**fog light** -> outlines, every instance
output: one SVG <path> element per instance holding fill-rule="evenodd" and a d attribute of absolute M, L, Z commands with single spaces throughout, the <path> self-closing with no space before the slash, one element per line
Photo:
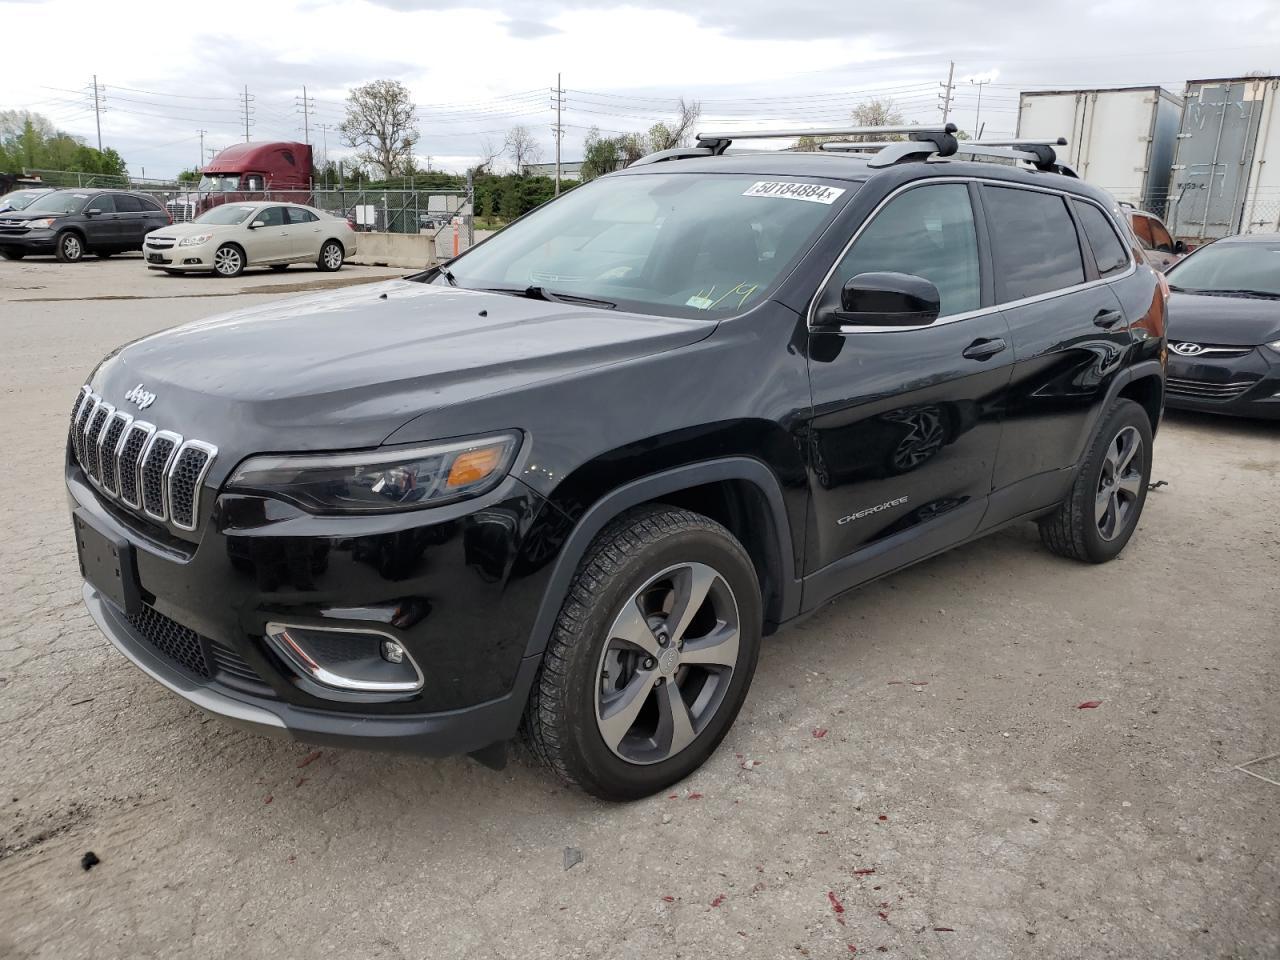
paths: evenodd
<path fill-rule="evenodd" d="M 424 686 L 423 674 L 412 656 L 398 640 L 384 632 L 365 629 L 291 625 L 272 623 L 267 625 L 267 638 L 271 645 L 299 674 L 322 686 L 345 692 L 379 694 L 416 692 Z"/>

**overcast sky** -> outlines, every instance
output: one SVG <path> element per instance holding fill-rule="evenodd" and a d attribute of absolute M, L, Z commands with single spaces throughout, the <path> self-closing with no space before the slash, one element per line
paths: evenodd
<path fill-rule="evenodd" d="M 987 136 L 1014 131 L 1019 89 L 1161 84 L 1178 94 L 1185 80 L 1280 71 L 1280 0 L 1107 0 L 1074 4 L 1000 0 L 777 0 L 767 3 L 750 0 L 645 0 L 628 4 L 547 0 L 266 0 L 218 0 L 217 4 L 166 5 L 80 0 L 0 0 L 0 23 L 9 39 L 0 68 L 0 108 L 28 108 L 46 115 L 62 128 L 96 143 L 90 83 L 93 73 L 105 88 L 102 142 L 121 151 L 134 175 L 169 176 L 199 161 L 199 128 L 209 149 L 244 139 L 240 93 L 249 86 L 252 139 L 303 139 L 302 87 L 314 101 L 310 141 L 336 159 L 345 153 L 335 129 L 349 88 L 374 79 L 395 78 L 409 86 L 420 109 L 419 165 L 459 171 L 475 161 L 484 137 L 500 142 L 508 127 L 524 123 L 541 138 L 545 160 L 553 157 L 551 89 L 560 70 L 566 90 L 564 159 L 578 159 L 587 128 L 626 132 L 668 117 L 678 95 L 703 102 L 703 129 L 826 125 L 846 120 L 851 106 L 876 93 L 892 97 L 910 120 L 937 122 L 940 85 L 954 59 L 957 89 L 952 118 L 969 130 L 976 122 L 978 88 L 969 78 L 984 78 L 981 119 Z"/>

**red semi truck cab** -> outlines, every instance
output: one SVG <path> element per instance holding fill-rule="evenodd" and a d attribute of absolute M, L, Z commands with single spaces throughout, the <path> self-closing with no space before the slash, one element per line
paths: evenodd
<path fill-rule="evenodd" d="M 229 202 L 263 199 L 269 194 L 281 194 L 280 199 L 306 202 L 305 192 L 310 191 L 313 172 L 313 154 L 311 145 L 298 142 L 246 142 L 223 149 L 201 171 L 200 179 L 194 192 L 174 199 L 167 205 L 175 221 L 189 220 L 214 206 Z M 283 195 L 284 191 L 303 191 L 295 197 Z"/>

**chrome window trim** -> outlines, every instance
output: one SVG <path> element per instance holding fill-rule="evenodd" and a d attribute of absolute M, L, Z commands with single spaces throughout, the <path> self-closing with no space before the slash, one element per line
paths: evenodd
<path fill-rule="evenodd" d="M 138 493 L 144 515 L 166 523 L 168 519 L 168 472 L 178 449 L 183 442 L 183 436 L 168 430 L 156 430 L 149 439 L 139 460 L 139 478 Z M 157 514 L 147 507 L 143 480 L 145 467 L 157 442 L 162 439 L 173 440 L 173 447 L 161 468 L 161 512 Z"/>
<path fill-rule="evenodd" d="M 157 431 L 156 426 L 146 421 L 135 420 L 127 431 L 123 434 L 117 450 L 117 483 L 123 491 L 120 483 L 122 463 L 119 458 L 123 455 L 124 445 L 130 433 L 136 429 L 144 430 L 145 438 L 137 460 L 134 466 L 134 483 L 137 494 L 137 502 L 130 501 L 124 497 L 121 491 L 120 500 L 128 506 L 138 510 L 142 510 L 141 468 L 144 456 L 148 449 L 152 438 Z"/>
<path fill-rule="evenodd" d="M 309 668 L 287 644 L 278 639 L 278 633 L 286 633 L 291 628 L 305 631 L 356 634 L 371 634 L 389 639 L 404 647 L 400 638 L 382 629 L 359 627 L 314 626 L 276 622 L 268 622 L 265 628 L 266 638 L 274 649 L 290 664 L 305 676 L 324 686 L 343 691 L 372 693 L 411 693 L 422 689 L 425 683 L 424 675 L 416 660 L 406 647 L 404 654 L 414 669 L 417 679 L 415 684 L 394 682 L 357 681 L 335 674 L 316 664 L 315 670 Z"/>
<path fill-rule="evenodd" d="M 991 306 L 941 317 L 931 324 L 898 326 L 841 325 L 833 330 L 814 326 L 814 318 L 817 302 L 844 258 L 866 229 L 892 200 L 909 190 L 942 183 L 981 184 L 1053 194 L 1067 201 L 1077 199 L 1091 204 L 1101 210 L 1115 230 L 1115 219 L 1107 208 L 1093 199 L 1051 187 L 973 176 L 945 176 L 917 180 L 900 186 L 883 198 L 857 228 L 822 279 L 812 297 L 806 315 L 806 324 L 810 332 L 834 332 L 849 334 L 904 332 L 932 329 L 942 325 L 966 320 L 1028 305 L 1125 279 L 1137 271 L 1137 263 L 1128 244 L 1124 245 L 1129 264 L 1123 272 L 1026 298 L 992 304 Z"/>
<path fill-rule="evenodd" d="M 200 440 L 189 439 L 181 442 L 176 449 L 168 467 L 164 488 L 166 513 L 170 514 L 170 521 L 175 528 L 191 532 L 197 529 L 199 518 L 200 490 L 205 478 L 209 471 L 218 451 L 216 446 Z M 172 508 L 174 471 L 185 449 L 197 449 L 207 454 L 206 462 L 195 479 L 192 490 L 192 507 L 191 514 L 192 520 L 190 525 L 183 524 L 172 518 Z"/>

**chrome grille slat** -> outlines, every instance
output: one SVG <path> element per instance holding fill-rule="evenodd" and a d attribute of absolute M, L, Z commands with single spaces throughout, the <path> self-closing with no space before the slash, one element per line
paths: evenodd
<path fill-rule="evenodd" d="M 105 401 L 85 385 L 78 394 L 71 410 L 69 437 L 71 451 L 89 481 L 104 497 L 117 498 L 125 505 L 153 519 L 186 531 L 195 531 L 199 522 L 201 488 L 218 452 L 215 446 L 199 440 L 185 440 L 181 435 L 138 419 Z"/>
<path fill-rule="evenodd" d="M 1257 384 L 1257 380 L 1214 383 L 1183 378 L 1168 377 L 1166 381 L 1166 389 L 1169 396 L 1208 400 L 1227 400 L 1236 399 Z"/>

